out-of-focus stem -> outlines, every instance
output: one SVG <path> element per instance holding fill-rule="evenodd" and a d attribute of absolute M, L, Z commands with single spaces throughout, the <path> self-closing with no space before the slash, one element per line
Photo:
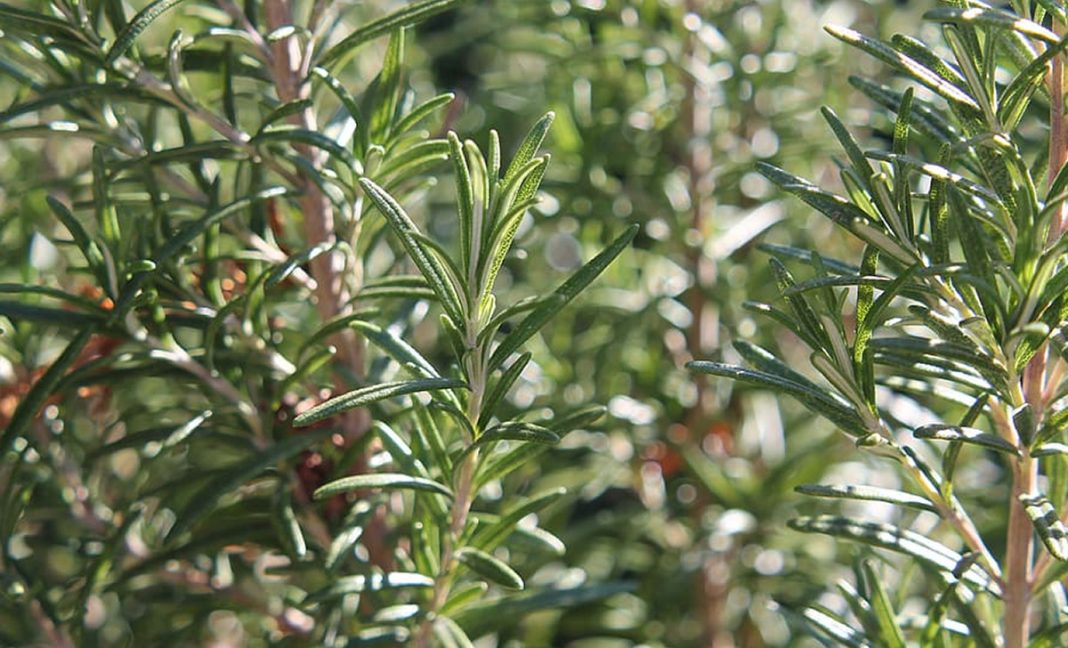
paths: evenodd
<path fill-rule="evenodd" d="M 716 265 L 705 256 L 703 243 L 714 206 L 713 195 L 711 128 L 712 113 L 709 90 L 699 80 L 697 67 L 709 64 L 696 32 L 700 21 L 700 10 L 705 3 L 700 0 L 688 0 L 686 4 L 687 14 L 684 19 L 685 39 L 683 55 L 683 86 L 685 94 L 682 106 L 682 117 L 686 147 L 682 165 L 687 170 L 690 214 L 687 232 L 685 236 L 687 267 L 693 281 L 687 299 L 691 320 L 686 336 L 689 360 L 703 357 L 709 332 L 706 328 L 705 292 L 716 279 Z M 722 645 L 728 635 L 724 623 L 730 567 L 724 554 L 708 558 L 700 571 L 696 586 L 702 623 L 703 644 L 707 646 Z M 686 423 L 692 443 L 700 443 L 700 431 L 708 414 L 707 377 L 703 374 L 695 374 L 696 401 L 688 412 Z"/>
<path fill-rule="evenodd" d="M 315 293 L 317 310 L 323 322 L 353 311 L 352 298 L 361 278 L 358 265 L 340 249 L 316 257 L 309 265 L 316 284 Z M 306 71 L 311 50 L 303 52 L 296 34 L 271 43 L 271 73 L 278 97 L 283 103 L 308 97 L 310 92 Z M 297 182 L 302 192 L 300 201 L 306 245 L 311 246 L 336 240 L 333 206 L 314 181 L 302 176 Z M 330 340 L 337 350 L 336 359 L 353 374 L 361 377 L 365 369 L 363 342 L 350 328 L 332 335 Z M 391 566 L 391 553 L 385 540 L 386 532 L 383 512 L 378 511 L 367 526 L 363 538 L 373 563 L 385 569 Z M 271 31 L 294 23 L 290 0 L 266 0 L 264 5 L 266 26 Z M 341 414 L 342 434 L 350 444 L 365 433 L 369 426 L 367 410 L 359 409 Z M 318 131 L 315 112 L 309 107 L 290 118 L 293 124 L 310 131 Z M 296 150 L 316 169 L 323 169 L 325 157 L 322 151 L 309 146 L 295 145 Z M 337 375 L 334 382 L 338 394 L 350 388 L 343 376 Z M 362 457 L 353 470 L 362 471 L 366 468 Z"/>

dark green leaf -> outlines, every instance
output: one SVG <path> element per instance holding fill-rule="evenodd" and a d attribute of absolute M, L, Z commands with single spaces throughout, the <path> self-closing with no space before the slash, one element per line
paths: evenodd
<path fill-rule="evenodd" d="M 290 458 L 312 445 L 321 441 L 332 433 L 332 429 L 319 429 L 291 437 L 270 446 L 235 466 L 229 467 L 214 478 L 208 480 L 188 506 L 178 512 L 177 520 L 167 534 L 168 540 L 174 540 L 205 516 L 216 508 L 219 498 L 234 492 L 243 484 L 259 475 L 273 465 Z"/>
<path fill-rule="evenodd" d="M 60 355 L 34 384 L 18 404 L 13 413 L 6 429 L 0 432 L 0 454 L 5 453 L 16 438 L 23 434 L 60 381 L 65 373 L 77 359 L 79 355 L 93 334 L 92 328 L 84 328 L 72 339 Z"/>
<path fill-rule="evenodd" d="M 463 310 L 458 296 L 448 279 L 448 272 L 435 257 L 424 248 L 416 237 L 419 231 L 415 224 L 396 201 L 383 189 L 368 179 L 360 178 L 360 185 L 387 219 L 425 279 L 438 296 L 439 300 L 449 317 L 457 324 L 464 322 Z"/>
<path fill-rule="evenodd" d="M 397 473 L 372 473 L 347 477 L 328 483 L 318 488 L 314 493 L 314 499 L 325 499 L 337 494 L 358 490 L 374 489 L 426 491 L 452 498 L 452 493 L 447 487 L 427 478 L 416 477 Z"/>
<path fill-rule="evenodd" d="M 416 24 L 434 15 L 442 12 L 458 4 L 463 0 L 424 0 L 411 4 L 393 13 L 364 25 L 353 32 L 331 48 L 321 57 L 320 64 L 324 66 L 330 66 L 336 63 L 357 47 L 368 41 L 398 29 Z"/>
<path fill-rule="evenodd" d="M 115 42 L 109 50 L 105 58 L 105 64 L 110 67 L 129 49 L 144 30 L 148 28 L 153 21 L 168 10 L 181 3 L 184 0 L 156 0 L 143 9 L 127 24 L 125 28 L 117 37 Z"/>
<path fill-rule="evenodd" d="M 524 589 L 523 579 L 506 563 L 486 553 L 472 547 L 464 547 L 456 553 L 459 561 L 467 566 L 479 575 L 501 586 L 509 589 L 520 590 Z"/>
<path fill-rule="evenodd" d="M 294 419 L 294 425 L 298 427 L 306 426 L 346 411 L 392 397 L 415 393 L 464 387 L 464 382 L 447 378 L 434 377 L 415 380 L 384 383 L 361 388 L 333 398 L 302 413 Z"/>

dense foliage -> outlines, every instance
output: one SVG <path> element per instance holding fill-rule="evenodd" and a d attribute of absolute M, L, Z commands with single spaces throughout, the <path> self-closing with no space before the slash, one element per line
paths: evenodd
<path fill-rule="evenodd" d="M 776 248 L 772 261 L 783 304 L 753 304 L 753 308 L 790 329 L 808 348 L 818 382 L 757 345 L 740 340 L 735 346 L 747 366 L 695 361 L 692 369 L 789 394 L 855 440 L 858 448 L 893 461 L 903 481 L 895 488 L 855 482 L 805 485 L 798 490 L 817 497 L 884 502 L 894 507 L 883 519 L 854 515 L 817 515 L 792 519 L 792 528 L 858 542 L 909 556 L 922 577 L 894 582 L 907 563 L 857 560 L 855 581 L 838 586 L 849 613 L 814 604 L 802 614 L 832 642 L 902 646 L 911 640 L 926 645 L 1060 645 L 1065 627 L 1063 576 L 1068 537 L 1062 518 L 1065 477 L 1066 300 L 1067 151 L 1061 55 L 1068 41 L 1042 23 L 1065 24 L 1063 5 L 1015 3 L 1012 11 L 953 3 L 927 12 L 924 19 L 941 26 L 945 52 L 901 33 L 885 41 L 839 26 L 826 27 L 829 34 L 893 67 L 909 83 L 903 90 L 863 79 L 857 85 L 897 114 L 890 146 L 864 151 L 832 109 L 822 111 L 845 152 L 840 175 L 848 197 L 839 196 L 775 166 L 762 163 L 760 172 L 865 243 L 856 261 L 833 259 L 816 250 Z M 914 614 L 901 613 L 906 595 L 920 599 Z M 797 280 L 787 265 L 808 266 L 809 279 Z"/>
<path fill-rule="evenodd" d="M 918 3 L 799 0 L 369 0 L 364 2 L 24 0 L 0 5 L 0 550 L 0 645 L 569 645 L 580 646 L 993 645 L 1058 645 L 1064 619 L 1063 382 L 1065 138 L 1060 86 L 1062 3 Z"/>

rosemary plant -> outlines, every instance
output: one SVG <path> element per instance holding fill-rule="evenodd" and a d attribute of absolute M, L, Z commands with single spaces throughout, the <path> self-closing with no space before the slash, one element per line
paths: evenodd
<path fill-rule="evenodd" d="M 852 483 L 801 486 L 800 491 L 818 497 L 887 502 L 899 507 L 892 523 L 836 514 L 798 518 L 790 525 L 801 532 L 825 534 L 908 556 L 926 577 L 921 584 L 900 579 L 886 587 L 894 568 L 860 561 L 854 582 L 840 585 L 839 607 L 815 605 L 799 612 L 822 637 L 846 645 L 1002 646 L 1060 645 L 1068 613 L 1061 579 L 1068 564 L 1068 535 L 1064 524 L 1066 471 L 1066 331 L 1068 270 L 1066 138 L 1062 80 L 1065 39 L 1058 32 L 1068 17 L 1062 4 L 1013 2 L 1011 11 L 962 0 L 930 11 L 925 18 L 941 28 L 945 43 L 938 47 L 899 33 L 886 42 L 844 28 L 828 27 L 829 34 L 889 65 L 904 84 L 850 79 L 856 88 L 895 114 L 891 147 L 864 151 L 831 109 L 822 112 L 846 153 L 840 172 L 846 195 L 835 195 L 772 165 L 760 167 L 765 176 L 835 222 L 865 245 L 859 262 L 823 258 L 817 251 L 769 247 L 784 304 L 751 304 L 751 308 L 788 328 L 811 349 L 812 376 L 744 340 L 734 345 L 749 366 L 697 361 L 692 369 L 790 395 L 849 435 L 864 452 L 893 461 L 906 484 L 901 491 Z M 997 474 L 978 478 L 964 468 L 984 458 L 996 466 Z M 919 592 L 927 602 L 917 614 L 903 610 L 900 601 Z M 787 264 L 808 268 L 810 278 L 796 279 Z"/>
<path fill-rule="evenodd" d="M 563 551 L 559 539 L 529 522 L 562 493 L 478 499 L 568 431 L 600 416 L 599 407 L 561 413 L 547 421 L 503 415 L 502 402 L 530 359 L 520 348 L 628 246 L 633 227 L 553 293 L 499 308 L 493 287 L 521 223 L 534 201 L 549 158 L 536 156 L 552 117 L 540 121 L 502 174 L 500 145 L 494 138 L 487 158 L 470 142 L 431 136 L 458 112 L 451 93 L 416 101 L 404 70 L 408 27 L 457 5 L 456 0 L 419 0 L 384 14 L 374 7 L 272 0 L 245 3 L 156 0 L 130 16 L 122 2 L 58 2 L 34 10 L 0 4 L 0 69 L 15 92 L 11 106 L 0 112 L 2 151 L 48 171 L 22 187 L 28 198 L 0 219 L 0 232 L 25 250 L 51 250 L 52 261 L 39 265 L 36 251 L 11 264 L 22 280 L 0 286 L 0 348 L 6 381 L 0 389 L 0 643 L 7 645 L 201 645 L 215 641 L 338 646 L 367 641 L 466 644 L 521 612 L 597 600 L 625 587 L 589 583 L 514 599 L 485 596 L 485 581 L 520 590 L 524 580 L 501 556 Z M 454 257 L 416 227 L 399 203 L 429 204 L 437 171 L 451 162 L 457 181 L 459 252 Z M 441 305 L 443 336 L 455 353 L 442 372 L 410 346 L 430 299 Z M 408 275 L 386 228 L 392 228 L 420 274 Z M 416 492 L 407 503 L 392 496 L 398 489 Z"/>

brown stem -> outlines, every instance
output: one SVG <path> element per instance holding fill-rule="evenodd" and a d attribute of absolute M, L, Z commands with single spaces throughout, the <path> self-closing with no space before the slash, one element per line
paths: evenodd
<path fill-rule="evenodd" d="M 356 261 L 349 254 L 336 250 L 318 257 L 310 263 L 312 277 L 316 283 L 316 305 L 323 322 L 351 312 L 354 307 L 351 299 L 361 279 Z M 310 51 L 302 54 L 298 37 L 294 35 L 272 43 L 271 71 L 277 94 L 282 103 L 308 97 L 310 93 L 306 70 L 310 63 Z M 333 205 L 310 178 L 302 177 L 299 181 L 305 241 L 309 246 L 336 240 Z M 365 370 L 364 347 L 361 339 L 349 328 L 331 336 L 331 342 L 337 350 L 336 359 L 356 376 L 362 376 Z M 383 514 L 376 514 L 365 529 L 364 542 L 371 556 L 371 562 L 386 570 L 392 566 L 391 553 L 385 539 L 387 531 Z M 273 30 L 293 23 L 292 10 L 289 0 L 267 0 L 264 5 L 267 28 Z M 349 411 L 341 416 L 342 435 L 350 443 L 362 436 L 369 427 L 369 416 L 365 409 Z M 326 157 L 321 150 L 302 145 L 295 145 L 297 152 L 308 160 L 314 169 L 323 169 Z M 309 107 L 290 118 L 294 124 L 310 131 L 318 131 L 315 112 Z M 340 393 L 348 390 L 347 380 L 340 374 L 335 376 L 335 390 Z M 362 457 L 352 469 L 361 473 L 367 468 Z"/>
<path fill-rule="evenodd" d="M 713 153 L 710 142 L 712 113 L 709 90 L 699 80 L 692 68 L 709 64 L 695 30 L 687 34 L 683 58 L 683 81 L 684 95 L 681 121 L 685 130 L 686 154 L 682 162 L 688 176 L 688 190 L 691 206 L 689 229 L 685 237 L 687 266 L 693 280 L 687 299 L 692 320 L 686 334 L 688 359 L 698 359 L 703 357 L 709 332 L 705 327 L 706 291 L 716 280 L 716 266 L 705 256 L 703 243 L 714 206 L 712 196 L 714 188 L 712 175 Z M 724 613 L 730 589 L 729 577 L 730 567 L 723 556 L 718 555 L 709 558 L 699 572 L 696 585 L 702 623 L 703 645 L 715 645 L 725 637 Z M 696 400 L 685 417 L 691 443 L 700 443 L 700 431 L 708 414 L 708 382 L 705 375 L 695 374 Z M 687 0 L 687 14 L 698 15 L 703 3 L 699 0 Z"/>
<path fill-rule="evenodd" d="M 1050 135 L 1048 181 L 1050 187 L 1068 161 L 1068 124 L 1065 119 L 1064 90 L 1064 65 L 1062 56 L 1056 56 L 1050 63 L 1049 78 L 1050 100 Z M 1044 346 L 1035 355 L 1025 368 L 1023 380 L 1023 390 L 1026 400 L 1032 407 L 1035 420 L 1041 420 L 1046 406 L 1055 395 L 1064 374 L 1064 364 L 1059 359 L 1047 373 L 1048 349 Z M 1022 494 L 1028 494 L 1034 489 L 1037 476 L 1037 465 L 1025 451 L 1025 459 L 1021 461 L 1014 476 L 1013 500 L 1010 515 L 1009 544 L 1007 548 L 1009 560 L 1019 560 L 1023 569 L 1023 548 L 1012 544 L 1015 521 L 1020 527 L 1016 532 L 1021 543 L 1025 534 L 1029 544 L 1032 540 L 1031 525 L 1018 498 Z M 1018 600 L 1015 592 L 1012 599 L 1006 598 L 1006 628 L 1016 631 L 1015 635 L 1006 637 L 1007 647 L 1022 646 L 1027 639 L 1027 608 L 1024 601 Z M 1046 243 L 1051 246 L 1063 236 L 1068 225 L 1068 204 L 1062 202 L 1052 220 Z M 1041 577 L 1050 563 L 1049 555 L 1043 553 L 1036 562 L 1033 573 L 1027 574 L 1027 593 L 1029 596 L 1036 579 Z M 1022 622 L 1022 632 L 1014 625 Z M 1054 29 L 1059 32 L 1059 26 L 1054 22 Z M 1030 567 L 1030 557 L 1028 556 L 1026 567 Z"/>
<path fill-rule="evenodd" d="M 1020 499 L 1020 495 L 1029 495 L 1034 491 L 1037 475 L 1037 464 L 1025 449 L 1024 456 L 1014 468 L 1012 495 L 1006 552 L 1007 556 L 1003 596 L 1005 607 L 1004 636 L 1006 648 L 1024 648 L 1028 643 L 1030 628 L 1030 607 L 1032 595 L 1033 528 Z"/>

